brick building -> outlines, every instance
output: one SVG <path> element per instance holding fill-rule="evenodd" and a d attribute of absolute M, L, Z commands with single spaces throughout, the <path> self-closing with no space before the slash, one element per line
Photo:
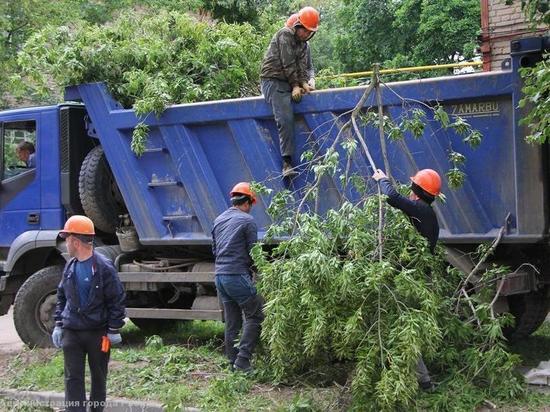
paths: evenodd
<path fill-rule="evenodd" d="M 483 57 L 483 68 L 485 71 L 506 69 L 509 62 L 508 58 L 510 53 L 510 41 L 519 38 L 548 35 L 549 31 L 547 27 L 531 28 L 521 8 L 522 0 L 513 0 L 512 2 L 505 0 L 481 0 L 481 39 L 482 41 L 481 50 Z"/>

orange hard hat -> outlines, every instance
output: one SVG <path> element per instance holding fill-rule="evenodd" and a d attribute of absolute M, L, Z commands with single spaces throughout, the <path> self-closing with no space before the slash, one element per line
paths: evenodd
<path fill-rule="evenodd" d="M 299 22 L 298 13 L 294 13 L 288 18 L 285 24 L 285 26 L 291 28 L 293 27 Z"/>
<path fill-rule="evenodd" d="M 302 8 L 298 13 L 298 19 L 300 24 L 309 31 L 316 32 L 318 29 L 320 18 L 319 12 L 314 8 L 309 6 Z"/>
<path fill-rule="evenodd" d="M 251 190 L 250 183 L 246 182 L 238 182 L 233 188 L 230 193 L 230 196 L 233 197 L 237 195 L 245 195 L 249 197 L 250 197 L 252 204 L 256 204 L 256 197 L 255 193 Z"/>
<path fill-rule="evenodd" d="M 94 225 L 91 219 L 85 216 L 81 215 L 74 215 L 69 218 L 64 225 L 64 229 L 60 231 L 59 236 L 65 238 L 72 234 L 84 235 L 91 236 L 95 235 Z"/>
<path fill-rule="evenodd" d="M 438 173 L 431 169 L 422 169 L 415 174 L 415 176 L 411 177 L 411 181 L 421 188 L 426 192 L 433 196 L 439 196 L 441 189 L 441 179 Z"/>

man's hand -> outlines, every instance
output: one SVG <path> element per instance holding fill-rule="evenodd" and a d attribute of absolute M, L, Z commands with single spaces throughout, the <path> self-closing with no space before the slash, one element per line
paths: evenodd
<path fill-rule="evenodd" d="M 58 326 L 56 326 L 53 331 L 52 336 L 52 341 L 54 346 L 59 349 L 60 348 L 62 347 L 62 328 Z"/>
<path fill-rule="evenodd" d="M 306 95 L 307 94 L 314 90 L 316 89 L 310 85 L 306 82 L 303 82 L 301 86 L 301 87 Z"/>
<path fill-rule="evenodd" d="M 372 176 L 373 179 L 377 182 L 382 179 L 385 178 L 387 178 L 386 174 L 380 169 L 377 169 L 373 175 Z"/>
<path fill-rule="evenodd" d="M 298 86 L 294 86 L 292 90 L 292 100 L 295 102 L 299 102 L 301 101 L 302 93 L 302 89 Z"/>
<path fill-rule="evenodd" d="M 122 342 L 122 338 L 120 334 L 120 333 L 113 334 L 109 333 L 108 332 L 107 336 L 112 345 L 116 345 L 121 343 Z"/>

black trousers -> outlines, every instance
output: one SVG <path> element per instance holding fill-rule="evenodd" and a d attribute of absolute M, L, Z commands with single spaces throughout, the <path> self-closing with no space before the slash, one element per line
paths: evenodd
<path fill-rule="evenodd" d="M 271 105 L 278 130 L 281 156 L 292 156 L 294 151 L 295 124 L 293 107 L 291 97 L 291 87 L 288 82 L 275 79 L 261 79 L 261 89 L 266 101 Z"/>
<path fill-rule="evenodd" d="M 64 356 L 65 386 L 65 392 L 66 412 L 86 412 L 86 405 L 92 412 L 100 412 L 104 410 L 109 357 L 111 352 L 105 353 L 101 351 L 101 344 L 102 338 L 105 334 L 105 330 L 93 330 L 79 331 L 64 329 L 62 337 L 62 345 Z M 85 369 L 86 357 L 90 368 L 91 378 L 91 389 L 89 402 L 86 402 L 85 379 Z"/>

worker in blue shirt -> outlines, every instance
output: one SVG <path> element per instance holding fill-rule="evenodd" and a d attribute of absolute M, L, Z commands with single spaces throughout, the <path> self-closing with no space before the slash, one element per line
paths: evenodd
<path fill-rule="evenodd" d="M 440 194 L 441 186 L 441 179 L 438 173 L 431 169 L 424 169 L 417 172 L 411 179 L 411 194 L 409 198 L 406 197 L 397 192 L 383 171 L 379 169 L 372 175 L 373 179 L 377 181 L 380 186 L 381 192 L 388 197 L 388 204 L 403 211 L 420 234 L 428 240 L 431 252 L 434 253 L 439 234 L 439 226 L 435 212 L 431 205 L 435 199 Z M 429 373 L 421 356 L 417 365 L 417 377 L 420 388 L 427 391 L 431 391 L 434 387 Z"/>
<path fill-rule="evenodd" d="M 264 316 L 262 311 L 263 305 L 263 299 L 258 294 L 252 278 L 251 270 L 252 264 L 250 253 L 253 246 L 257 241 L 257 227 L 253 217 L 249 214 L 253 204 L 256 203 L 256 197 L 247 181 L 236 184 L 230 193 L 232 206 L 215 219 L 212 231 L 212 248 L 215 259 L 216 287 L 223 304 L 225 327 L 225 352 L 233 369 L 247 372 L 251 370 L 251 358 L 260 338 L 261 326 Z M 236 339 L 242 327 L 243 329 L 240 341 L 237 348 Z"/>
<path fill-rule="evenodd" d="M 93 244 L 95 233 L 93 222 L 88 217 L 76 215 L 69 218 L 59 236 L 65 240 L 68 252 L 72 258 L 66 265 L 57 292 L 57 302 L 55 318 L 56 325 L 52 334 L 52 340 L 55 347 L 63 349 L 65 369 L 65 393 L 66 411 L 104 411 L 106 397 L 106 387 L 110 346 L 121 343 L 122 339 L 119 330 L 124 325 L 125 311 L 124 303 L 125 294 L 117 272 L 111 261 L 94 251 Z M 86 402 L 85 381 L 85 363 L 87 357 L 91 375 L 91 387 L 90 400 Z"/>

